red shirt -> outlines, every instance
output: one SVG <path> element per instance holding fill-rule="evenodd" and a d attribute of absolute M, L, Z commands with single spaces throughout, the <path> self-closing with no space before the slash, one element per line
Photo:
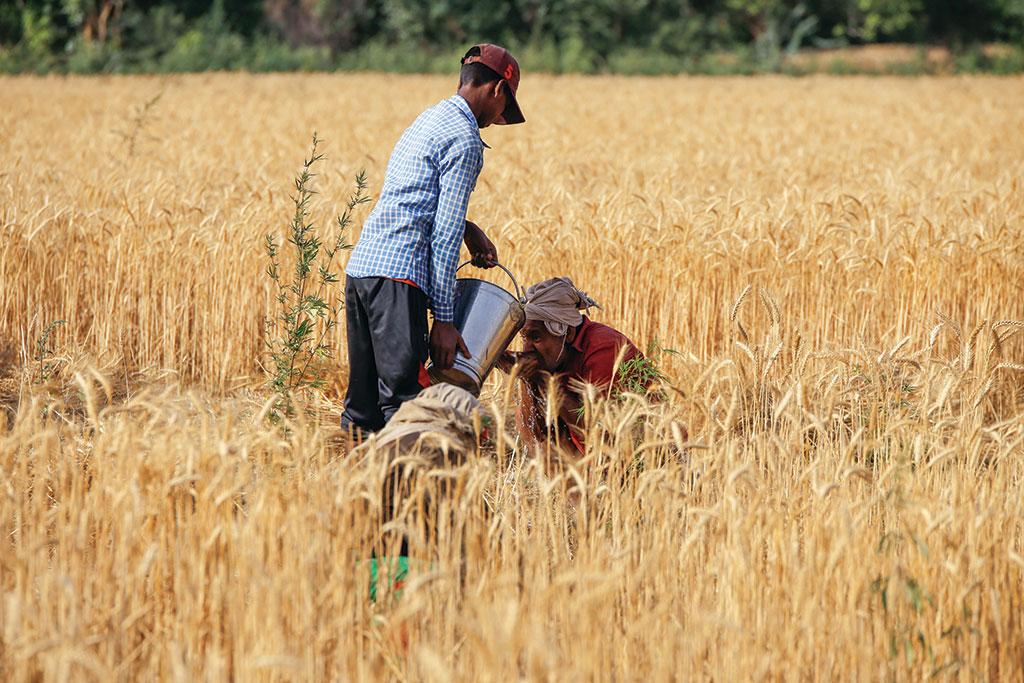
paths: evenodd
<path fill-rule="evenodd" d="M 568 346 L 566 352 L 568 356 L 564 369 L 559 375 L 563 390 L 570 390 L 570 380 L 574 379 L 590 383 L 606 390 L 617 382 L 616 371 L 616 361 L 624 362 L 642 355 L 635 345 L 623 334 L 611 327 L 595 322 L 585 316 L 573 340 Z M 582 437 L 572 430 L 559 418 L 557 422 L 559 431 L 580 453 L 585 449 Z"/>
<path fill-rule="evenodd" d="M 577 330 L 576 336 L 566 350 L 568 356 L 564 371 L 565 379 L 577 379 L 605 388 L 613 384 L 615 377 L 615 364 L 619 357 L 620 351 L 625 347 L 621 362 L 627 361 L 641 355 L 636 346 L 624 335 L 610 326 L 595 322 L 583 315 L 583 323 Z"/>

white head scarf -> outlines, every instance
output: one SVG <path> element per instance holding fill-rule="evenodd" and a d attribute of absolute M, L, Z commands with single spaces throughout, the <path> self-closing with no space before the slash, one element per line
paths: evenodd
<path fill-rule="evenodd" d="M 564 336 L 569 327 L 575 327 L 582 323 L 582 315 L 580 311 L 592 307 L 601 307 L 584 292 L 575 287 L 571 279 L 567 277 L 559 277 L 546 280 L 527 288 L 525 312 L 527 321 L 534 320 L 543 322 L 547 330 L 553 335 Z"/>

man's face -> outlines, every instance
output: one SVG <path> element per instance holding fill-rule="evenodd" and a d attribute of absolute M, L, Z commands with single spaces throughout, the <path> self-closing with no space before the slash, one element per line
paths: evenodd
<path fill-rule="evenodd" d="M 565 355 L 563 347 L 566 343 L 566 338 L 562 336 L 557 336 L 550 333 L 541 321 L 528 321 L 520 333 L 523 341 L 523 350 L 527 352 L 536 352 L 540 357 L 543 368 L 550 373 L 558 370 L 559 366 Z"/>
<path fill-rule="evenodd" d="M 506 83 L 503 79 L 486 85 L 485 96 L 484 100 L 485 110 L 478 119 L 478 124 L 480 128 L 485 128 L 492 124 L 500 117 L 506 108 L 508 99 L 507 94 Z"/>

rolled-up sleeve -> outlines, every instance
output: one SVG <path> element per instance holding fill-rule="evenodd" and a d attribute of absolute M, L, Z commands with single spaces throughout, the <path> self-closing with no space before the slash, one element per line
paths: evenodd
<path fill-rule="evenodd" d="M 441 322 L 452 322 L 454 315 L 454 292 L 455 276 L 461 244 L 463 240 L 468 202 L 483 164 L 482 149 L 475 146 L 456 146 L 442 154 L 439 163 L 439 193 L 431 240 L 431 269 L 434 319 Z"/>

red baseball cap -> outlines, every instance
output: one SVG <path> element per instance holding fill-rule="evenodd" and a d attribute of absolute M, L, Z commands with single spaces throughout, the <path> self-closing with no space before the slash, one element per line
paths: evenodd
<path fill-rule="evenodd" d="M 517 61 L 505 48 L 492 44 L 479 44 L 474 47 L 479 49 L 479 54 L 467 56 L 462 59 L 462 64 L 476 63 L 478 62 L 489 68 L 500 76 L 507 82 L 510 96 L 503 114 L 494 123 L 501 125 L 524 123 L 525 119 L 516 99 L 516 94 L 520 80 L 520 69 Z"/>

